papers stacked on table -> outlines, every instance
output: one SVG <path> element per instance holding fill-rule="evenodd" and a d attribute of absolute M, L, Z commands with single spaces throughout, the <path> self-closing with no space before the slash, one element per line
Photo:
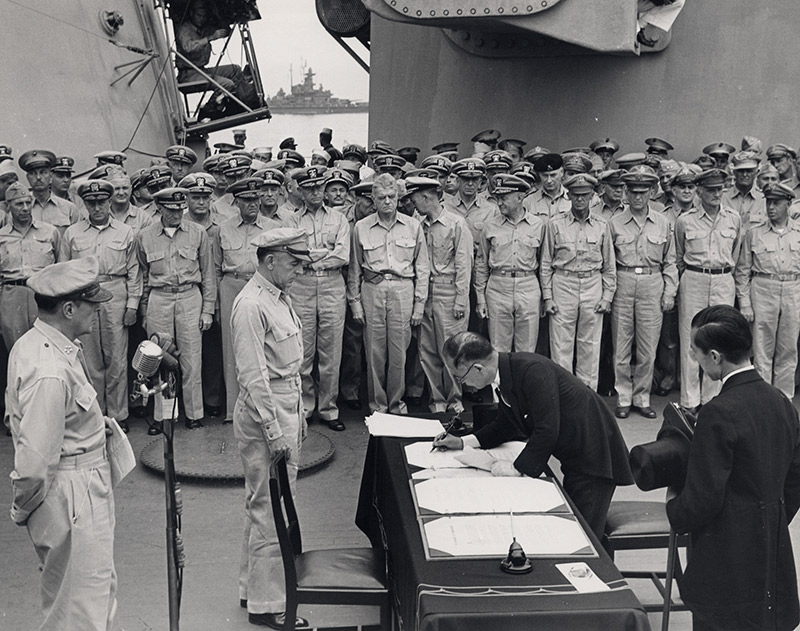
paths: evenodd
<path fill-rule="evenodd" d="M 364 420 L 371 435 L 376 436 L 398 437 L 403 438 L 434 438 L 445 431 L 440 421 L 435 419 L 424 419 L 400 415 L 395 415 L 375 412 Z M 427 443 L 429 451 L 431 443 Z"/>

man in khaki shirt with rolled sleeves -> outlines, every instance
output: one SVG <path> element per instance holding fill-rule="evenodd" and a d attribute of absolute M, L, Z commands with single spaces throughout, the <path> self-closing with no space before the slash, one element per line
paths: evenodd
<path fill-rule="evenodd" d="M 628 208 L 610 219 L 609 226 L 615 250 L 617 285 L 612 306 L 612 333 L 614 353 L 615 385 L 618 398 L 615 414 L 617 418 L 628 418 L 632 405 L 644 418 L 656 418 L 656 413 L 650 405 L 650 392 L 652 384 L 655 357 L 662 324 L 662 313 L 672 309 L 677 291 L 678 276 L 675 261 L 675 249 L 672 226 L 664 215 L 650 208 L 649 201 L 659 177 L 649 166 L 634 167 L 622 176 L 627 192 Z M 632 366 L 632 348 L 636 344 L 636 363 Z"/>
<path fill-rule="evenodd" d="M 225 424 L 233 421 L 234 408 L 238 395 L 238 390 L 230 322 L 233 304 L 236 297 L 256 270 L 257 261 L 251 241 L 260 233 L 281 225 L 261 215 L 259 209 L 262 182 L 261 178 L 245 178 L 234 183 L 226 190 L 231 194 L 238 209 L 238 214 L 222 221 L 212 240 L 212 247 L 219 300 L 219 318 L 221 326 L 223 372 L 226 393 Z"/>
<path fill-rule="evenodd" d="M 753 364 L 763 379 L 781 390 L 791 400 L 795 392 L 795 372 L 798 361 L 797 341 L 800 334 L 800 220 L 789 217 L 789 206 L 796 196 L 794 190 L 780 182 L 764 189 L 768 222 L 751 226 L 745 235 L 734 275 L 740 311 L 752 325 L 753 337 Z"/>
<path fill-rule="evenodd" d="M 398 189 L 394 178 L 387 173 L 376 177 L 373 183 L 373 198 L 377 212 L 357 222 L 354 227 L 351 248 L 351 261 L 348 273 L 347 296 L 355 320 L 364 324 L 367 359 L 368 394 L 370 410 L 405 415 L 408 409 L 402 399 L 405 388 L 405 364 L 406 352 L 411 339 L 411 327 L 421 324 L 428 292 L 429 276 L 429 262 L 422 228 L 416 219 L 397 213 Z"/>
<path fill-rule="evenodd" d="M 537 274 L 541 248 L 545 232 L 545 220 L 525 210 L 522 203 L 530 187 L 523 179 L 513 175 L 500 174 L 495 177 L 494 195 L 501 211 L 488 220 L 481 234 L 475 265 L 475 286 L 478 314 L 483 318 L 488 318 L 489 335 L 493 346 L 498 352 L 534 352 L 537 344 L 541 301 L 541 291 Z"/>
<path fill-rule="evenodd" d="M 128 350 L 128 333 L 126 329 L 135 323 L 142 290 L 142 282 L 133 229 L 110 216 L 110 199 L 114 192 L 114 186 L 105 180 L 89 180 L 78 186 L 77 194 L 83 201 L 89 217 L 67 228 L 60 243 L 60 260 L 78 259 L 92 256 L 97 258 L 99 269 L 99 285 L 113 296 L 111 300 L 101 303 L 95 314 L 92 333 L 82 338 L 89 375 L 97 392 L 100 408 L 106 415 L 117 419 L 123 429 L 127 429 L 128 409 L 127 358 Z"/>
<path fill-rule="evenodd" d="M 33 197 L 26 187 L 14 182 L 6 191 L 6 201 L 8 205 L 8 222 L 0 228 L 0 280 L 2 287 L 0 298 L 0 325 L 5 346 L 10 351 L 16 340 L 29 330 L 37 316 L 37 309 L 32 291 L 26 285 L 27 279 L 34 273 L 57 261 L 59 254 L 60 234 L 54 226 L 34 218 L 32 212 Z"/>
<path fill-rule="evenodd" d="M 180 188 L 166 188 L 153 195 L 160 214 L 159 221 L 141 231 L 137 237 L 140 264 L 144 280 L 144 288 L 140 308 L 145 315 L 145 328 L 148 333 L 163 332 L 173 335 L 180 354 L 180 364 L 185 425 L 189 430 L 201 427 L 204 414 L 201 372 L 202 360 L 202 332 L 208 330 L 212 323 L 216 299 L 216 283 L 211 249 L 206 231 L 199 225 L 185 218 L 187 190 Z M 162 422 L 172 411 L 164 409 L 163 397 L 157 393 L 154 403 L 154 421 Z"/>
<path fill-rule="evenodd" d="M 602 314 L 609 311 L 616 287 L 616 275 L 614 250 L 608 225 L 603 219 L 589 213 L 589 207 L 597 180 L 588 174 L 577 174 L 564 181 L 572 203 L 571 212 L 550 219 L 542 252 L 541 265 L 541 281 L 545 310 L 550 316 L 550 341 L 551 359 L 571 372 L 575 360 L 575 375 L 591 389 L 596 390 L 598 380 Z"/>
<path fill-rule="evenodd" d="M 302 442 L 306 432 L 301 395 L 302 387 L 299 373 L 303 358 L 302 325 L 286 293 L 304 264 L 311 262 L 306 236 L 302 230 L 290 228 L 276 228 L 261 233 L 246 245 L 255 248 L 257 269 L 233 302 L 231 326 L 239 393 L 234 410 L 234 432 L 239 446 L 244 470 L 246 491 L 244 536 L 239 576 L 240 605 L 247 607 L 249 623 L 281 629 L 285 618 L 286 596 L 280 549 L 273 519 L 269 488 L 269 468 L 277 457 L 286 455 L 291 492 L 294 497 Z M 298 617 L 295 627 L 308 627 L 308 622 Z"/>
<path fill-rule="evenodd" d="M 460 414 L 463 410 L 461 385 L 452 378 L 443 361 L 443 346 L 449 337 L 467 329 L 470 285 L 473 258 L 471 234 L 465 219 L 444 209 L 441 200 L 441 185 L 437 179 L 418 177 L 407 177 L 406 182 L 407 194 L 422 219 L 422 227 L 427 245 L 430 268 L 430 279 L 429 290 L 418 338 L 420 363 L 429 383 L 431 394 L 430 411 L 435 412 L 451 411 Z"/>
<path fill-rule="evenodd" d="M 350 227 L 344 214 L 324 205 L 324 191 L 330 181 L 323 166 L 310 166 L 295 173 L 294 177 L 305 203 L 287 222 L 289 226 L 299 228 L 306 233 L 311 251 L 325 255 L 312 263 L 307 264 L 293 284 L 290 293 L 295 308 L 303 325 L 304 358 L 301 373 L 303 384 L 303 402 L 306 418 L 312 417 L 316 408 L 322 422 L 335 431 L 342 431 L 346 428 L 339 418 L 337 400 L 346 304 L 346 296 L 343 269 L 350 259 Z M 316 363 L 318 376 L 316 380 L 312 375 Z"/>
<path fill-rule="evenodd" d="M 718 304 L 733 305 L 735 297 L 733 270 L 738 260 L 742 237 L 740 216 L 737 212 L 721 204 L 723 189 L 728 176 L 726 171 L 718 169 L 709 169 L 696 176 L 697 191 L 701 203 L 700 207 L 679 217 L 675 223 L 676 261 L 680 276 L 680 289 L 678 301 L 679 329 L 681 353 L 681 390 L 680 405 L 694 413 L 718 393 L 721 385 L 704 375 L 701 384 L 699 365 L 690 352 L 691 346 L 691 321 L 695 314 L 707 306 Z"/>

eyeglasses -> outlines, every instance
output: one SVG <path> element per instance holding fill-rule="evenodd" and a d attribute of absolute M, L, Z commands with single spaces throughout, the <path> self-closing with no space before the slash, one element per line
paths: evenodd
<path fill-rule="evenodd" d="M 464 382 L 466 378 L 472 370 L 478 363 L 479 362 L 473 362 L 467 370 L 467 371 L 460 376 L 455 376 L 455 380 L 459 385 L 463 385 Z"/>

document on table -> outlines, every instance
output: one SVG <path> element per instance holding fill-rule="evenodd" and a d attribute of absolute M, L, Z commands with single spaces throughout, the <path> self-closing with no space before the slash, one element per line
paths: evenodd
<path fill-rule="evenodd" d="M 493 557 L 502 558 L 506 556 L 513 538 L 517 540 L 529 558 L 544 557 L 597 557 L 596 552 L 577 519 L 571 515 L 513 514 L 513 530 L 511 515 L 459 515 L 422 519 L 423 532 L 428 560 L 457 557 Z"/>
<path fill-rule="evenodd" d="M 498 460 L 514 461 L 526 444 L 520 441 L 510 441 L 490 450 L 474 449 L 469 447 L 459 451 L 431 451 L 432 441 L 421 441 L 405 445 L 406 462 L 411 466 L 427 469 L 459 468 L 472 467 L 487 470 L 491 470 L 491 464 Z"/>
<path fill-rule="evenodd" d="M 433 438 L 445 432 L 441 422 L 435 419 L 425 419 L 375 412 L 364 420 L 371 435 L 378 436 L 409 438 Z"/>
<path fill-rule="evenodd" d="M 439 478 L 411 482 L 419 514 L 471 514 L 496 513 L 571 513 L 569 506 L 557 485 L 552 480 L 539 478 L 479 477 L 467 481 L 456 478 Z"/>

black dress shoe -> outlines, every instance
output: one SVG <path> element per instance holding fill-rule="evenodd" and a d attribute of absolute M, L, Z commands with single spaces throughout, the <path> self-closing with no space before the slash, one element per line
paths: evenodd
<path fill-rule="evenodd" d="M 617 418 L 622 419 L 629 418 L 631 406 L 617 406 L 614 413 Z"/>
<path fill-rule="evenodd" d="M 264 613 L 260 614 L 248 613 L 248 619 L 251 624 L 269 627 L 278 631 L 282 631 L 284 627 L 285 615 L 284 611 L 279 613 Z M 295 628 L 308 628 L 309 624 L 307 620 L 298 616 L 295 623 Z"/>
<path fill-rule="evenodd" d="M 325 419 L 321 419 L 321 422 L 327 424 L 330 430 L 337 431 L 345 431 L 345 425 L 338 419 L 327 420 Z"/>
<path fill-rule="evenodd" d="M 670 394 L 671 390 L 667 388 L 659 386 L 653 391 L 654 394 L 658 396 L 667 396 Z"/>
<path fill-rule="evenodd" d="M 360 400 L 358 399 L 354 399 L 352 400 L 345 400 L 345 405 L 352 410 L 361 410 L 362 408 L 362 404 Z"/>
<path fill-rule="evenodd" d="M 649 406 L 643 407 L 635 406 L 635 408 L 641 416 L 647 418 L 652 419 L 657 417 L 657 413 L 653 408 Z"/>
<path fill-rule="evenodd" d="M 148 428 L 147 434 L 152 436 L 160 434 L 163 432 L 163 423 L 160 421 L 154 421 Z"/>
<path fill-rule="evenodd" d="M 129 433 L 129 426 L 126 418 L 122 420 L 118 421 L 118 423 L 120 427 L 125 434 Z"/>
<path fill-rule="evenodd" d="M 195 419 L 185 418 L 184 424 L 187 429 L 193 429 L 202 428 L 203 424 L 201 419 Z"/>

